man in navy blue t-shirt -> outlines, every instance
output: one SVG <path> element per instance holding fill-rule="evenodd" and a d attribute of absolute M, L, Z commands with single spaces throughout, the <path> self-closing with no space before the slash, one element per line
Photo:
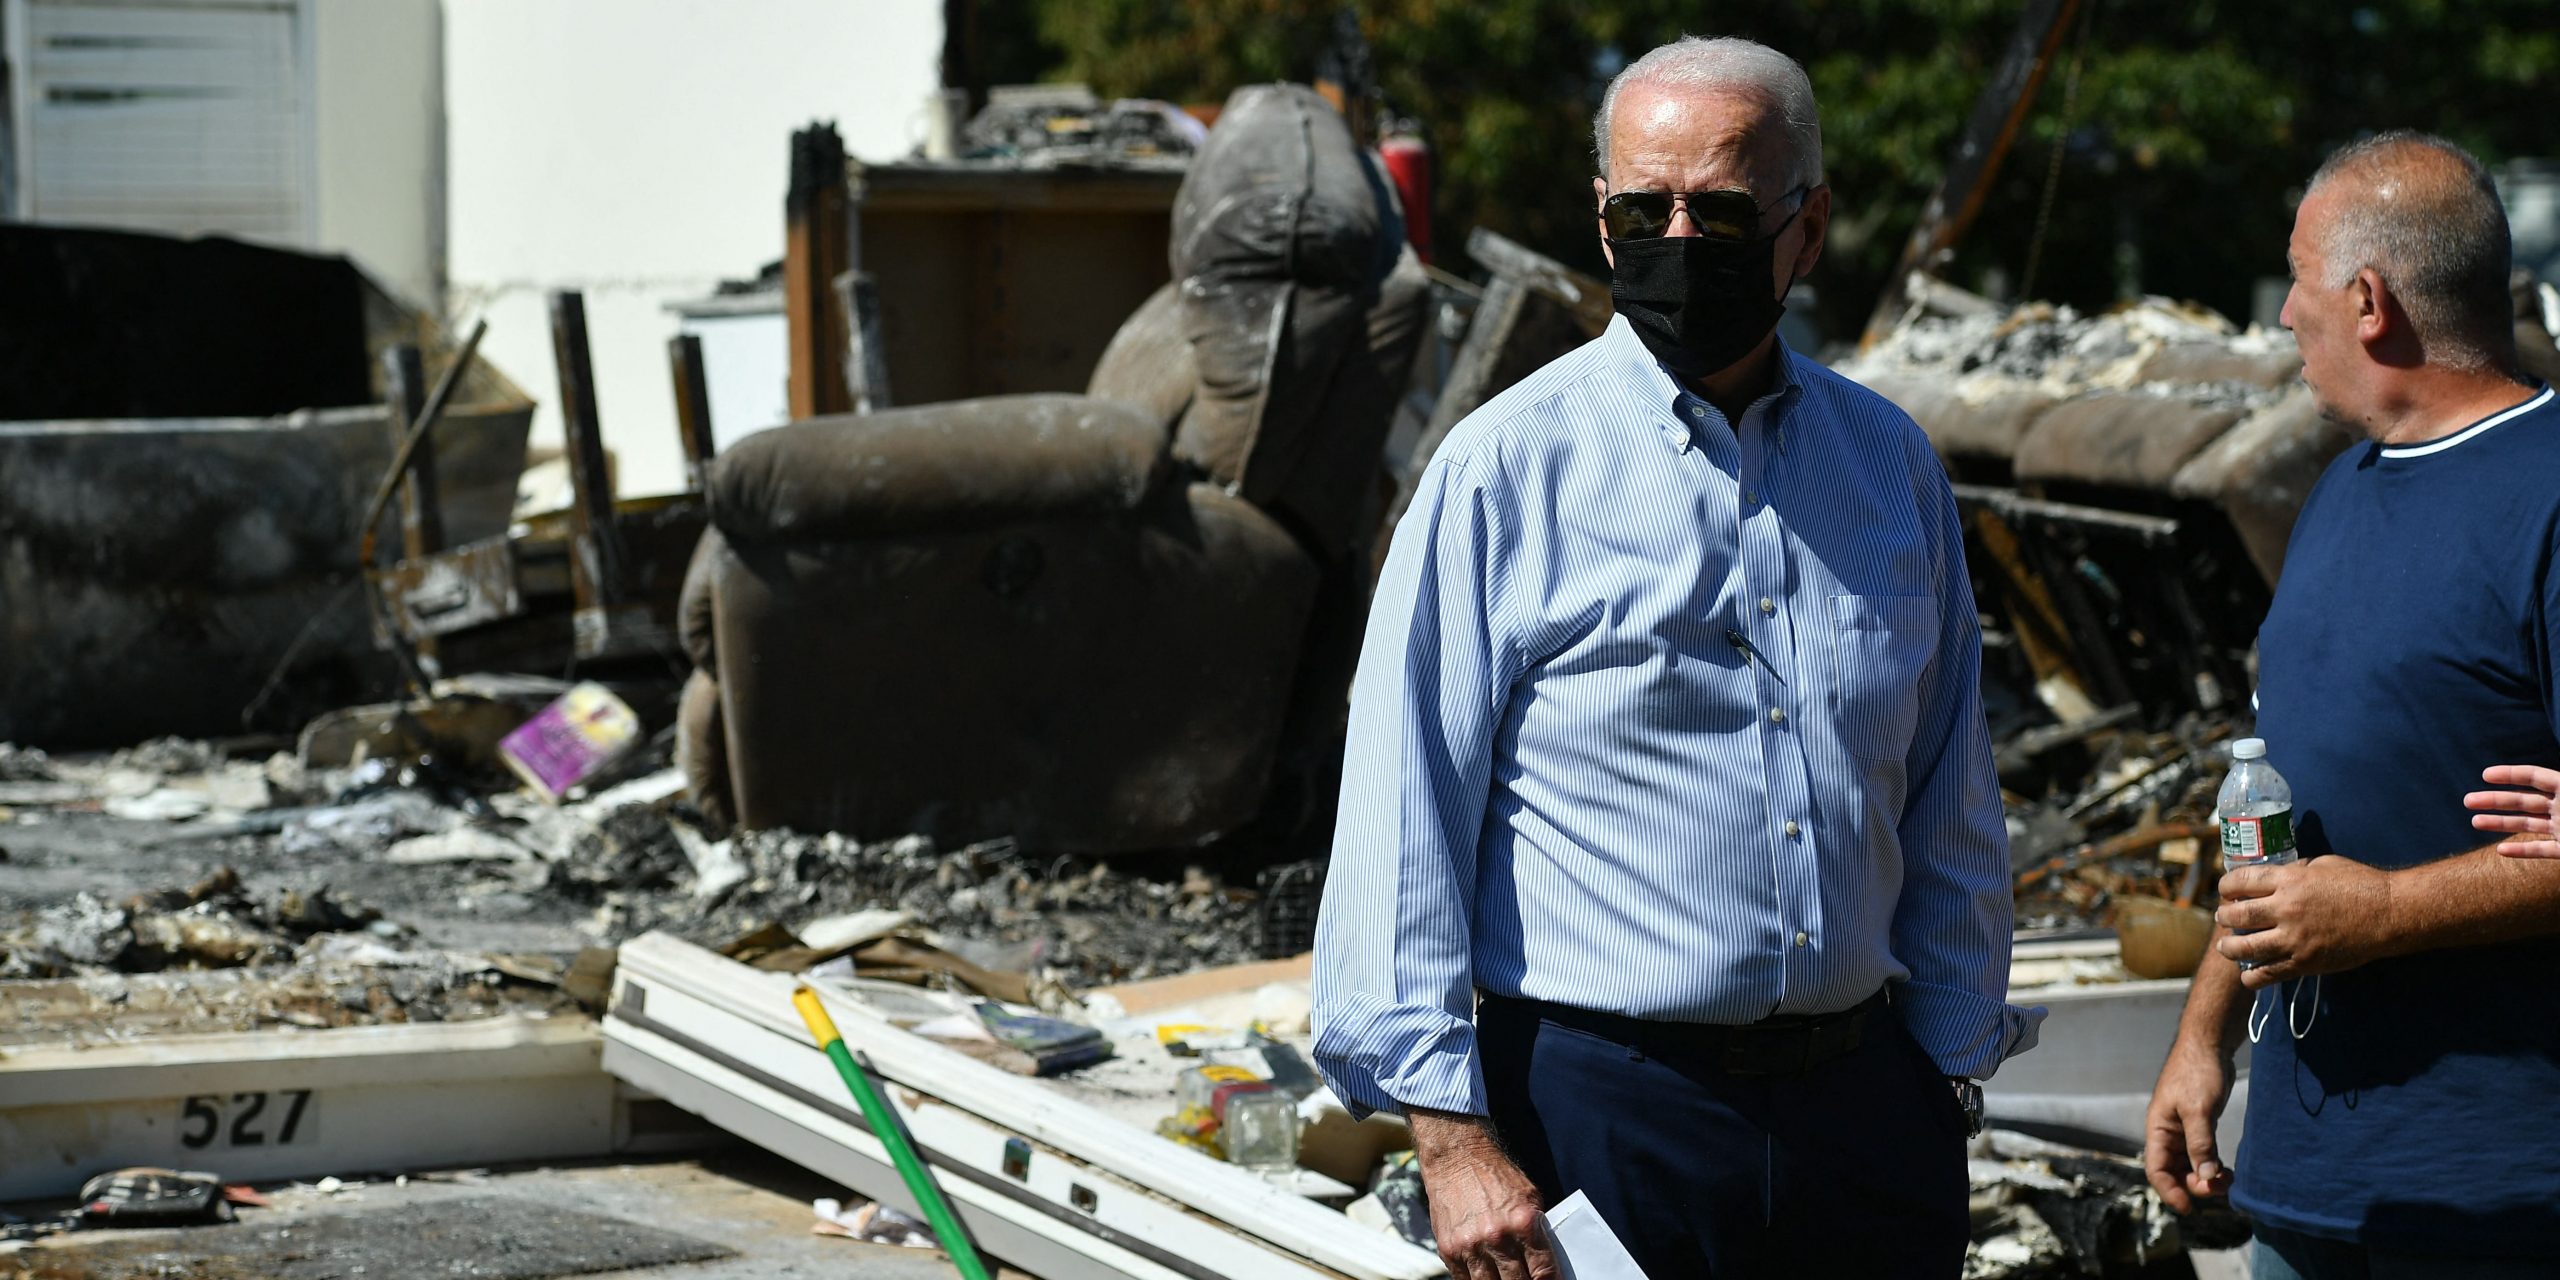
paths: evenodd
<path fill-rule="evenodd" d="M 2345 148 L 2320 168 L 2299 208 L 2288 255 L 2295 279 L 2285 308 L 2318 409 L 2369 438 L 2335 460 L 2303 506 L 2259 645 L 2259 737 L 2293 790 L 2302 863 L 2235 870 L 2224 877 L 2216 940 L 2197 976 L 2149 1112 L 2145 1165 L 2173 1208 L 2226 1190 L 2258 1226 L 2257 1278 L 2560 1276 L 2560 862 L 2502 856 L 2473 829 L 2464 799 L 2489 762 L 2560 766 L 2560 407 L 2517 373 L 2507 288 L 2509 228 L 2489 178 L 2474 158 L 2443 140 L 2403 131 Z M 2256 1035 L 2246 1129 L 2235 1182 L 2219 1162 L 2212 1126 L 2228 1096 L 2241 1035 Z"/>

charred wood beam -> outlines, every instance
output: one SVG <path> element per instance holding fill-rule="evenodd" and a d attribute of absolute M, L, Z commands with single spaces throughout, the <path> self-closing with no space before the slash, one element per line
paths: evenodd
<path fill-rule="evenodd" d="M 582 294 L 576 291 L 557 291 L 551 295 L 551 318 L 563 422 L 574 495 L 571 512 L 573 535 L 572 575 L 576 606 L 582 618 L 620 603 L 624 578 L 611 479 L 602 438 Z"/>
<path fill-rule="evenodd" d="M 409 689 L 422 699 L 428 696 L 429 677 L 392 612 L 377 572 L 378 531 L 391 502 L 416 455 L 430 437 L 470 365 L 487 328 L 485 320 L 476 321 L 457 354 L 395 444 L 388 467 L 367 504 L 359 527 L 357 560 L 377 638 L 391 652 Z"/>
<path fill-rule="evenodd" d="M 851 320 L 851 348 L 846 364 L 855 412 L 879 412 L 893 406 L 885 333 L 882 320 L 881 301 L 876 280 L 869 272 L 853 271 L 842 277 L 841 303 Z"/>
<path fill-rule="evenodd" d="M 398 442 L 389 465 L 366 508 L 365 515 L 359 527 L 358 563 L 361 570 L 369 573 L 375 569 L 377 533 L 382 518 L 412 458 L 439 422 L 487 330 L 486 320 L 478 320 L 472 328 L 450 366 L 445 371 L 417 418 Z"/>
<path fill-rule="evenodd" d="M 943 0 L 944 42 L 940 63 L 940 84 L 945 89 L 964 90 L 968 96 L 968 109 L 972 114 L 986 104 L 988 86 L 981 46 L 977 0 Z"/>
<path fill-rule="evenodd" d="M 1596 336 L 1607 327 L 1614 313 L 1607 283 L 1568 267 L 1495 232 L 1480 227 L 1471 233 L 1467 246 L 1469 257 L 1496 277 L 1514 280 L 1530 292 L 1550 299 L 1570 310 L 1587 335 Z"/>
<path fill-rule="evenodd" d="M 1959 501 L 1987 507 L 2009 523 L 2046 521 L 2078 527 L 2107 536 L 2130 538 L 2146 547 L 2165 546 L 2176 540 L 2181 523 L 2175 518 L 2147 516 L 2088 506 L 2033 498 L 2009 489 L 1957 484 L 1952 489 Z"/>
<path fill-rule="evenodd" d="M 400 496 L 403 552 L 405 558 L 418 558 L 444 550 L 445 540 L 435 448 L 432 438 L 423 435 L 411 453 L 402 475 Z M 400 343 L 383 350 L 382 359 L 390 444 L 396 449 L 423 415 L 427 392 L 420 349 L 414 344 Z"/>
<path fill-rule="evenodd" d="M 817 124 L 794 134 L 791 141 L 790 185 L 786 201 L 786 236 L 783 277 L 786 322 L 789 345 L 789 409 L 794 420 L 847 411 L 854 407 L 844 368 L 851 341 L 842 307 L 835 303 L 835 280 L 852 268 L 850 211 L 846 158 L 841 138 L 831 124 Z"/>
<path fill-rule="evenodd" d="M 686 462 L 689 487 L 696 493 L 707 493 L 707 470 L 716 452 L 706 376 L 699 336 L 680 333 L 669 340 L 669 354 L 681 445 Z"/>
<path fill-rule="evenodd" d="M 1974 542 L 1982 553 L 1980 567 L 1991 571 L 1988 583 L 1996 593 L 1994 598 L 2040 687 L 2051 681 L 2070 691 L 2038 689 L 2047 702 L 2074 697 L 2093 708 L 2086 677 L 2078 670 L 2067 628 L 2049 590 L 2040 577 L 2029 569 L 2015 534 L 1997 512 L 1985 506 L 1972 507 Z"/>
<path fill-rule="evenodd" d="M 1586 336 L 1595 335 L 1607 326 L 1613 311 L 1606 285 L 1481 227 L 1469 237 L 1468 254 L 1492 276 L 1480 295 L 1460 347 L 1436 399 L 1415 460 L 1419 465 L 1458 422 L 1526 373 L 1512 350 L 1518 340 L 1532 336 L 1537 309 L 1549 303 L 1564 309 Z"/>
<path fill-rule="evenodd" d="M 2064 874 L 2091 863 L 2147 852 L 2173 840 L 2193 839 L 2202 840 L 2214 836 L 2217 829 L 2211 822 L 2149 824 L 2051 858 L 2016 875 L 2014 879 L 2014 891 L 2023 894 L 2031 891 L 2040 880 Z"/>
<path fill-rule="evenodd" d="M 2038 757 L 2063 746 L 2086 744 L 2099 734 L 2137 723 L 2143 710 L 2137 705 L 2128 703 L 2109 708 L 2079 722 L 2044 726 L 2019 733 L 2000 745 L 1995 751 L 1995 764 L 2002 772 L 2013 772 L 2027 767 Z"/>
<path fill-rule="evenodd" d="M 2068 630 L 2081 670 L 2101 704 L 2113 705 L 2138 701 L 2117 649 L 2121 637 L 2109 627 L 2100 601 L 2091 599 L 2099 590 L 2079 570 L 2084 559 L 2076 549 L 2057 545 L 2054 538 L 2037 537 L 2020 542 L 2029 571 L 2049 589 Z"/>
<path fill-rule="evenodd" d="M 1914 274 L 1931 272 L 1964 236 L 1988 195 L 2002 163 L 2026 117 L 2080 0 L 2028 0 L 2002 61 L 1977 100 L 1940 187 L 1929 197 L 1862 337 L 1861 348 L 1872 346 L 1898 320 L 1907 299 L 1907 283 Z"/>

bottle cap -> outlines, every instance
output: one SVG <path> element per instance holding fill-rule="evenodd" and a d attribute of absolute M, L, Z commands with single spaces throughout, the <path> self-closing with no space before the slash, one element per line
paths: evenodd
<path fill-rule="evenodd" d="M 2267 753 L 2264 739 L 2252 737 L 2237 740 L 2232 744 L 2231 755 L 2234 760 L 2240 761 L 2260 759 Z"/>

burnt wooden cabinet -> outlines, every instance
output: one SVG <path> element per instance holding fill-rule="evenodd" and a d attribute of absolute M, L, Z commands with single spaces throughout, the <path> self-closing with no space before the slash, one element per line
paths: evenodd
<path fill-rule="evenodd" d="M 950 162 L 849 166 L 852 264 L 876 289 L 890 401 L 906 405 L 1036 391 L 1081 392 L 1117 326 L 1169 278 L 1169 219 L 1183 172 L 1178 162 L 1104 167 L 1027 167 L 1001 162 Z"/>

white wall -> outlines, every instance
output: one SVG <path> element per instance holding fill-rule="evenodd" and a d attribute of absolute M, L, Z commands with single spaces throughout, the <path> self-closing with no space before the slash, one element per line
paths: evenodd
<path fill-rule="evenodd" d="M 433 309 L 441 285 L 444 206 L 442 23 L 438 0 L 320 0 L 305 7 L 311 30 L 317 249 L 348 255 L 409 301 Z"/>
<path fill-rule="evenodd" d="M 788 418 L 788 323 L 782 311 L 778 310 L 689 318 L 683 327 L 698 338 L 708 376 L 706 386 L 713 422 L 715 449 L 722 451 L 749 433 Z"/>
<path fill-rule="evenodd" d="M 485 314 L 491 327 L 482 350 L 542 403 L 534 439 L 556 445 L 560 425 L 545 295 L 554 288 L 583 289 L 606 443 L 619 457 L 619 486 L 625 495 L 675 491 L 684 485 L 665 344 L 679 324 L 665 303 L 708 293 L 719 278 L 747 276 L 782 254 L 790 132 L 816 119 L 833 119 L 853 156 L 878 160 L 906 154 L 921 137 L 923 100 L 936 87 L 943 29 L 939 0 L 445 0 L 449 314 L 460 324 Z"/>

